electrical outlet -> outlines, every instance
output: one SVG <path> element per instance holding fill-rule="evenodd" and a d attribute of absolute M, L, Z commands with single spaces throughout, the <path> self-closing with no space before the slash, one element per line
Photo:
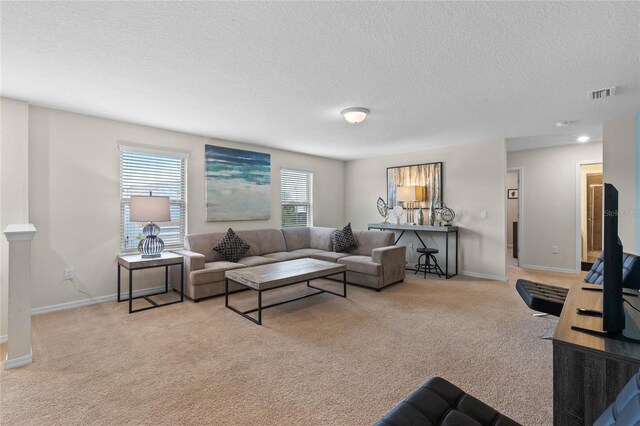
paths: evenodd
<path fill-rule="evenodd" d="M 552 251 L 552 254 L 558 254 L 559 252 L 559 247 L 557 246 L 553 246 L 551 247 Z"/>
<path fill-rule="evenodd" d="M 409 246 L 410 249 L 413 249 L 414 247 L 414 243 L 410 243 Z"/>
<path fill-rule="evenodd" d="M 64 271 L 64 279 L 66 280 L 70 280 L 74 279 L 74 269 L 72 268 L 65 268 Z"/>

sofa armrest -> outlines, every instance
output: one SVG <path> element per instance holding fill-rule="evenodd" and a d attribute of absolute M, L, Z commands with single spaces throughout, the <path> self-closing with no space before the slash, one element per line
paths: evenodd
<path fill-rule="evenodd" d="M 383 270 L 383 284 L 386 285 L 404 280 L 405 276 L 405 265 L 406 247 L 395 245 L 373 249 L 372 252 L 372 258 L 373 262 L 382 264 Z"/>
<path fill-rule="evenodd" d="M 175 250 L 172 252 L 181 255 L 184 257 L 184 261 L 185 271 L 188 276 L 188 271 L 192 271 L 202 269 L 204 269 L 205 265 L 205 256 L 199 253 L 193 252 L 186 250 Z"/>

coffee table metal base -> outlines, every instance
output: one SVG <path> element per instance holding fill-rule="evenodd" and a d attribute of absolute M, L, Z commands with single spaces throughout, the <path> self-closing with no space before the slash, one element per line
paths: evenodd
<path fill-rule="evenodd" d="M 342 273 L 343 293 L 334 292 L 329 290 L 316 287 L 310 284 L 310 280 L 305 280 L 287 284 L 282 286 L 261 290 L 257 290 L 247 286 L 244 286 L 248 289 L 256 291 L 258 294 L 258 307 L 253 309 L 242 311 L 234 307 L 229 304 L 229 279 L 225 277 L 225 307 L 231 310 L 253 322 L 259 325 L 262 325 L 262 310 L 305 298 L 324 293 L 328 293 L 345 298 L 347 297 L 347 290 L 346 271 Z M 262 305 L 262 293 L 268 291 L 296 284 L 304 283 L 306 281 L 307 286 L 318 291 L 315 292 L 298 296 L 267 305 Z M 257 311 L 257 319 L 250 316 L 249 314 Z M 339 274 L 331 274 L 335 276 Z M 242 285 L 242 283 L 236 283 Z"/>

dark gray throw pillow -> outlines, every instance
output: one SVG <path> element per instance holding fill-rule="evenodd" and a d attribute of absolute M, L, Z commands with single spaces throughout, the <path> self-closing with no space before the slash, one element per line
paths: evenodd
<path fill-rule="evenodd" d="M 356 247 L 357 243 L 353 235 L 350 222 L 346 226 L 333 232 L 331 235 L 331 239 L 333 244 L 333 248 L 334 252 L 343 253 L 348 251 Z"/>
<path fill-rule="evenodd" d="M 213 250 L 219 252 L 228 262 L 236 262 L 245 256 L 248 252 L 251 246 L 242 240 L 230 227 L 227 232 L 220 242 L 213 247 Z"/>

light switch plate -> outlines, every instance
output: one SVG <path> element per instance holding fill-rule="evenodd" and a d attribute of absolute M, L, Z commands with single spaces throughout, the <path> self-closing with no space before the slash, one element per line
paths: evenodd
<path fill-rule="evenodd" d="M 480 218 L 484 220 L 486 220 L 488 216 L 488 212 L 486 211 L 481 211 L 480 214 Z"/>

